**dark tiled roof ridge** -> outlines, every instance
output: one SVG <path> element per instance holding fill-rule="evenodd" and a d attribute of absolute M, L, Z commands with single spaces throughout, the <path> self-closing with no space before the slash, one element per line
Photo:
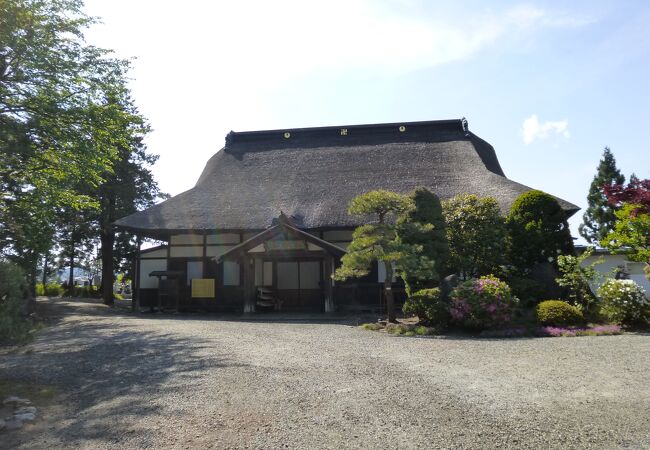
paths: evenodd
<path fill-rule="evenodd" d="M 358 145 L 360 140 L 367 144 L 369 138 L 376 143 L 394 142 L 435 141 L 455 140 L 469 136 L 466 118 L 457 119 L 426 121 L 413 121 L 386 123 L 346 125 L 298 128 L 291 128 L 240 132 L 232 131 L 226 136 L 224 151 L 231 153 L 270 150 L 295 146 L 307 147 L 324 146 L 336 146 Z"/>

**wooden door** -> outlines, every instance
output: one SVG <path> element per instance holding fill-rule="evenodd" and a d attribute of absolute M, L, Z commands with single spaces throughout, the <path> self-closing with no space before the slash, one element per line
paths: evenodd
<path fill-rule="evenodd" d="M 282 309 L 288 311 L 312 311 L 310 312 L 322 311 L 323 307 L 322 276 L 321 260 L 294 260 L 292 261 L 277 261 L 275 264 L 275 286 L 278 297 L 283 301 Z"/>

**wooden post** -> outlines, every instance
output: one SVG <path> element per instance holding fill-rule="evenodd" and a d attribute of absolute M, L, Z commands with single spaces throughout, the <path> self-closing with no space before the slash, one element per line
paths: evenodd
<path fill-rule="evenodd" d="M 140 294 L 141 292 L 140 285 L 141 257 L 141 239 L 139 235 L 136 235 L 136 262 L 135 279 L 135 283 L 136 291 L 132 294 L 132 309 L 139 313 L 140 311 Z M 134 294 L 136 298 L 133 298 Z"/>
<path fill-rule="evenodd" d="M 255 312 L 255 298 L 253 290 L 253 286 L 254 280 L 251 268 L 252 264 L 252 260 L 250 256 L 245 253 L 240 260 L 240 264 L 243 264 L 243 273 L 244 277 L 243 281 L 244 301 L 244 313 L 248 314 Z"/>
<path fill-rule="evenodd" d="M 334 271 L 334 258 L 330 256 L 327 256 L 324 262 L 325 267 L 323 284 L 324 282 L 324 309 L 326 313 L 331 313 L 335 311 L 335 302 L 333 296 L 333 282 L 332 275 Z"/>

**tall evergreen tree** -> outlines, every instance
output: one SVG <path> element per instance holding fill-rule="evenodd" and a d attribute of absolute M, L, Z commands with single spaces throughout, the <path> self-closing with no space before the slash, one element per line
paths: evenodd
<path fill-rule="evenodd" d="M 610 149 L 605 147 L 602 158 L 598 166 L 596 174 L 591 184 L 587 198 L 588 202 L 588 206 L 583 216 L 583 222 L 579 227 L 579 233 L 585 240 L 591 244 L 599 243 L 613 228 L 613 225 L 616 219 L 614 214 L 616 209 L 609 202 L 604 192 L 603 187 L 607 185 L 619 185 L 624 183 L 625 179 L 616 166 L 616 161 Z"/>

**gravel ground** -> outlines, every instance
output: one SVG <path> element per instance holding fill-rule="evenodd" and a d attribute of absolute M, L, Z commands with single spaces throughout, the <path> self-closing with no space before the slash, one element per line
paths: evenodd
<path fill-rule="evenodd" d="M 62 392 L 53 404 L 41 408 L 41 419 L 19 432 L 0 432 L 0 446 L 26 448 L 428 448 L 650 448 L 650 336 L 634 334 L 603 337 L 517 339 L 421 338 L 395 337 L 342 324 L 219 320 L 198 316 L 136 316 L 92 304 L 49 301 L 48 305 L 62 317 L 43 331 L 32 345 L 15 352 L 0 354 L 0 378 L 25 380 L 58 387 Z"/>

